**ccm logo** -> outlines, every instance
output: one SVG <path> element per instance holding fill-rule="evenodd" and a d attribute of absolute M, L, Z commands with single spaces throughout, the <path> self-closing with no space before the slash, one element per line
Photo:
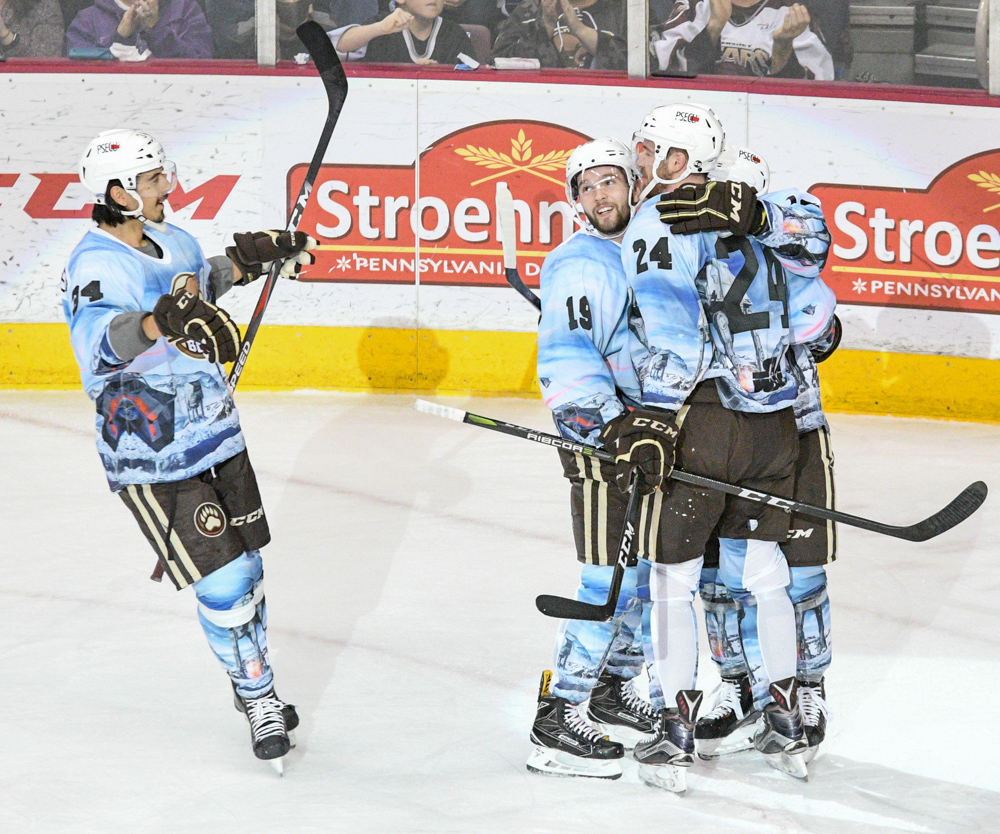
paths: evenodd
<path fill-rule="evenodd" d="M 258 509 L 244 516 L 230 518 L 230 524 L 233 526 L 243 526 L 255 522 L 264 516 L 264 512 L 262 507 L 259 507 Z"/>
<path fill-rule="evenodd" d="M 731 182 L 730 187 L 731 207 L 730 218 L 737 224 L 740 220 L 739 210 L 742 199 L 742 183 L 736 182 Z"/>
<path fill-rule="evenodd" d="M 797 529 L 793 528 L 789 530 L 789 539 L 799 539 L 810 538 L 813 532 L 813 528 L 805 529 Z"/>
<path fill-rule="evenodd" d="M 672 426 L 651 418 L 638 417 L 633 420 L 633 425 L 639 427 L 645 427 L 647 426 L 653 430 L 671 437 L 676 436 L 677 430 Z"/>

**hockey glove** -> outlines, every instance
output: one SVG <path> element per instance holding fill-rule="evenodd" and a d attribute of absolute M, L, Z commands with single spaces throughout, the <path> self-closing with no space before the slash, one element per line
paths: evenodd
<path fill-rule="evenodd" d="M 663 223 L 669 224 L 672 232 L 680 234 L 691 234 L 704 231 L 728 231 L 735 235 L 761 235 L 767 228 L 767 214 L 757 199 L 757 193 L 753 187 L 737 181 L 718 182 L 714 181 L 703 185 L 687 185 L 662 196 L 656 205 Z"/>
<path fill-rule="evenodd" d="M 636 409 L 613 419 L 605 427 L 601 434 L 601 443 L 616 458 L 615 481 L 619 489 L 624 493 L 629 491 L 630 471 L 634 466 L 638 466 L 643 476 L 638 486 L 645 495 L 660 487 L 674 469 L 675 447 L 679 429 L 673 416 L 667 412 Z"/>
<path fill-rule="evenodd" d="M 269 271 L 274 260 L 284 260 L 279 276 L 295 280 L 303 265 L 310 265 L 316 261 L 310 250 L 317 248 L 317 241 L 305 233 L 271 230 L 254 233 L 235 233 L 233 237 L 236 245 L 225 248 L 226 254 L 241 271 L 243 276 L 234 284 L 243 286 L 250 283 Z"/>
<path fill-rule="evenodd" d="M 834 315 L 827 333 L 820 341 L 807 344 L 814 361 L 818 364 L 829 358 L 839 346 L 842 335 L 842 326 L 838 317 Z"/>
<path fill-rule="evenodd" d="M 157 326 L 171 344 L 189 357 L 212 362 L 231 363 L 237 358 L 241 344 L 241 336 L 239 330 L 225 311 L 199 298 L 196 294 L 183 290 L 175 294 L 163 295 L 158 299 L 152 314 Z"/>

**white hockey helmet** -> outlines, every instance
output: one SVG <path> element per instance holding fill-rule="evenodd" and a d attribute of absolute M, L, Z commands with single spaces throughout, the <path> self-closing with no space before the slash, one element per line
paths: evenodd
<path fill-rule="evenodd" d="M 725 135 L 721 122 L 711 109 L 692 104 L 672 104 L 655 108 L 645 117 L 641 126 L 633 135 L 633 147 L 641 142 L 650 141 L 654 147 L 654 159 L 651 178 L 639 199 L 644 199 L 656 184 L 669 185 L 680 181 L 693 174 L 708 174 L 714 170 L 716 162 L 723 150 Z M 688 157 L 686 166 L 676 178 L 665 180 L 659 177 L 658 169 L 673 148 L 684 150 Z"/>
<path fill-rule="evenodd" d="M 97 204 L 106 205 L 106 195 L 110 181 L 119 180 L 126 191 L 140 203 L 140 208 L 132 211 L 121 210 L 123 215 L 144 219 L 141 215 L 141 199 L 136 191 L 139 175 L 161 167 L 170 182 L 170 191 L 176 184 L 176 167 L 167 160 L 163 148 L 155 138 L 146 133 L 129 129 L 117 129 L 103 132 L 89 144 L 80 161 L 79 172 L 81 182 L 94 197 Z"/>
<path fill-rule="evenodd" d="M 731 150 L 727 149 L 719 159 L 718 166 L 710 178 L 716 180 L 732 180 L 741 182 L 754 188 L 758 194 L 764 194 L 769 190 L 771 177 L 769 167 L 765 160 L 750 149 L 741 147 Z"/>
<path fill-rule="evenodd" d="M 635 208 L 632 202 L 632 193 L 634 185 L 640 176 L 634 155 L 624 143 L 611 137 L 605 137 L 582 144 L 573 151 L 566 163 L 566 179 L 565 186 L 567 202 L 574 208 L 574 218 L 587 233 L 604 238 L 612 237 L 597 230 L 587 217 L 579 201 L 578 180 L 585 171 L 595 167 L 608 166 L 617 167 L 624 173 L 628 187 L 630 218 Z"/>

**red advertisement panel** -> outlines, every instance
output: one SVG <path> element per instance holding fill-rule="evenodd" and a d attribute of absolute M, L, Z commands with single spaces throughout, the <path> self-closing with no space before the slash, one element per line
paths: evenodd
<path fill-rule="evenodd" d="M 414 166 L 323 165 L 299 227 L 318 239 L 317 263 L 303 273 L 304 280 L 394 283 L 413 283 L 418 273 L 420 283 L 474 286 L 505 286 L 495 206 L 496 184 L 506 181 L 515 200 L 519 271 L 527 284 L 537 287 L 542 258 L 574 228 L 564 190 L 565 164 L 572 150 L 591 137 L 555 125 L 529 121 L 502 121 L 477 125 L 445 136 L 421 155 L 419 173 Z M 308 166 L 302 164 L 291 169 L 288 178 L 289 207 L 294 203 Z"/>
<path fill-rule="evenodd" d="M 820 199 L 833 236 L 831 255 L 824 277 L 842 303 L 999 314 L 1000 305 L 1000 148 L 961 160 L 939 174 L 926 190 L 900 189 L 853 185 L 815 185 L 809 190 Z"/>

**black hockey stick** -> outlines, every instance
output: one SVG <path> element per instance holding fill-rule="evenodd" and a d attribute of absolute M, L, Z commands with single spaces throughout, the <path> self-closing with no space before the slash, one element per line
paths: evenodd
<path fill-rule="evenodd" d="M 516 221 L 512 195 L 506 183 L 500 181 L 497 185 L 495 201 L 500 229 L 506 279 L 509 285 L 519 293 L 540 312 L 541 304 L 539 297 L 525 285 L 518 272 L 516 251 L 517 237 Z"/>
<path fill-rule="evenodd" d="M 641 504 L 641 488 L 642 474 L 638 468 L 634 468 L 630 480 L 630 494 L 616 562 L 605 604 L 597 605 L 583 602 L 578 600 L 549 595 L 541 595 L 536 598 L 536 608 L 546 616 L 571 620 L 608 621 L 613 617 L 616 611 L 625 569 L 638 561 L 632 556 L 635 548 L 635 531 L 638 526 Z"/>
<path fill-rule="evenodd" d="M 865 530 L 909 541 L 920 542 L 933 538 L 949 530 L 969 517 L 983 504 L 988 492 L 987 484 L 979 480 L 967 487 L 943 509 L 916 524 L 905 526 L 894 526 L 830 509 L 823 508 L 674 469 L 671 478 L 691 485 L 723 492 L 730 495 L 810 517 L 842 523 Z M 614 462 L 613 456 L 604 451 L 557 436 L 418 399 L 414 407 L 419 411 L 489 429 L 569 451 L 583 454 L 608 462 Z"/>
<path fill-rule="evenodd" d="M 328 115 L 297 199 L 288 220 L 286 231 L 292 232 L 297 229 L 325 155 L 348 92 L 347 78 L 333 44 L 322 27 L 314 21 L 307 21 L 297 28 L 296 33 L 308 50 L 323 83 L 329 102 Z M 282 262 L 276 259 L 272 264 L 245 334 L 240 352 L 229 378 L 230 385 L 235 388 L 243 371 L 248 356 L 279 274 Z"/>

